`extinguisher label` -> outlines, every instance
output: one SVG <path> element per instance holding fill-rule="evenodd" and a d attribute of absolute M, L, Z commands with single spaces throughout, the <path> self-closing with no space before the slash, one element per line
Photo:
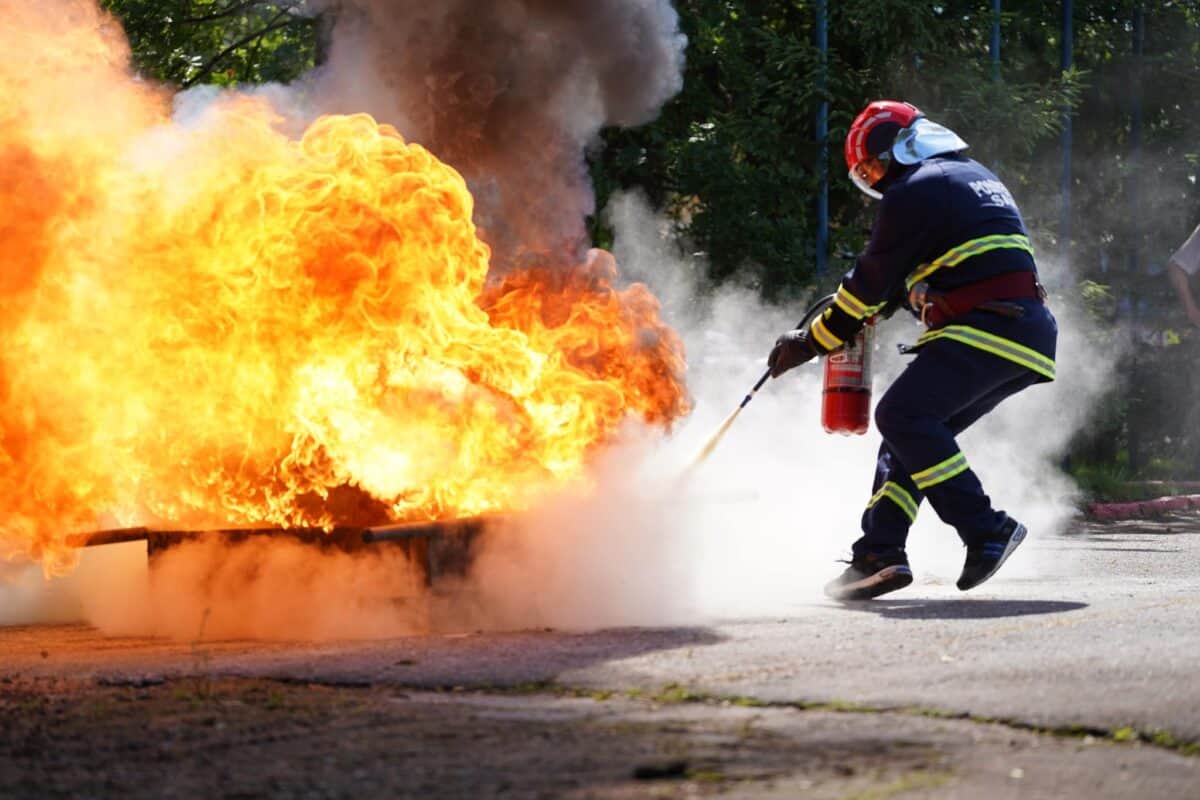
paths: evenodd
<path fill-rule="evenodd" d="M 855 388 L 869 388 L 870 374 L 870 346 L 874 327 L 869 325 L 863 328 L 856 337 L 841 350 L 831 354 L 826 358 L 825 387 L 838 389 Z"/>
<path fill-rule="evenodd" d="M 848 347 L 830 355 L 829 358 L 832 363 L 850 366 L 857 366 L 860 360 L 860 355 L 857 351 L 857 347 Z"/>
<path fill-rule="evenodd" d="M 826 388 L 854 388 L 866 386 L 862 378 L 862 370 L 861 366 L 856 366 L 850 369 L 840 369 L 836 372 L 832 371 L 827 375 Z"/>

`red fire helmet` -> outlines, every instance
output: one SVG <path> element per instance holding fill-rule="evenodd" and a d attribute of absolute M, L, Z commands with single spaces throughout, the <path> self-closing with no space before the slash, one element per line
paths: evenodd
<path fill-rule="evenodd" d="M 877 199 L 882 195 L 871 187 L 885 176 L 889 151 L 898 133 L 923 116 L 921 111 L 909 103 L 887 100 L 871 102 L 856 118 L 850 128 L 845 141 L 845 157 L 851 180 L 865 193 Z"/>

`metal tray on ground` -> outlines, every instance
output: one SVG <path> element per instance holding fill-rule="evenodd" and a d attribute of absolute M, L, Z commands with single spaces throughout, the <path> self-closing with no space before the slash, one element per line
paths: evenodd
<path fill-rule="evenodd" d="M 282 527 L 238 528 L 199 530 L 176 530 L 141 527 L 105 530 L 74 534 L 66 540 L 71 547 L 83 548 L 142 541 L 146 542 L 148 560 L 151 568 L 160 556 L 180 544 L 215 537 L 228 544 L 237 544 L 261 537 L 280 537 L 320 549 L 352 553 L 378 547 L 398 547 L 420 572 L 426 585 L 431 587 L 439 577 L 465 575 L 471 564 L 478 542 L 488 525 L 497 522 L 497 517 L 474 516 L 454 519 L 368 526 L 336 526 L 331 529 L 315 527 L 288 528 Z"/>

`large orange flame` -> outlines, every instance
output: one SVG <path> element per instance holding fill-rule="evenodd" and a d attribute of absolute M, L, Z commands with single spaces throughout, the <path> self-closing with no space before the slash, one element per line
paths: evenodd
<path fill-rule="evenodd" d="M 169 121 L 169 96 L 132 78 L 120 30 L 89 1 L 0 2 L 0 266 L 0 556 L 19 552 L 40 560 L 49 573 L 70 567 L 67 533 L 97 523 L 330 525 L 365 502 L 386 519 L 433 518 L 521 507 L 531 489 L 579 477 L 596 446 L 609 442 L 629 415 L 663 425 L 686 411 L 681 345 L 644 286 L 615 289 L 612 257 L 598 251 L 574 273 L 527 270 L 488 285 L 488 251 L 472 225 L 472 199 L 459 173 L 366 115 L 321 118 L 297 141 L 287 138 L 266 103 L 241 97 L 222 99 L 186 130 Z"/>

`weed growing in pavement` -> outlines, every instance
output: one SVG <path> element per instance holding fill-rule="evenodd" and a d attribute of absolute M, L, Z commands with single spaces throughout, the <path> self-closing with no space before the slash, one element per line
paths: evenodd
<path fill-rule="evenodd" d="M 965 712 L 918 706 L 890 707 L 865 705 L 837 699 L 826 701 L 766 701 L 746 696 L 726 696 L 707 693 L 676 683 L 670 683 L 656 690 L 633 687 L 620 692 L 562 685 L 547 681 L 539 681 L 505 687 L 477 686 L 468 687 L 456 686 L 448 691 L 494 691 L 501 694 L 520 695 L 548 694 L 563 697 L 589 698 L 599 702 L 607 701 L 618 694 L 629 699 L 663 705 L 697 703 L 755 708 L 789 708 L 801 711 L 822 711 L 838 713 L 873 714 L 892 713 L 936 719 L 963 720 L 984 724 L 991 724 L 1063 738 L 1108 740 L 1117 743 L 1146 743 L 1189 756 L 1200 756 L 1200 742 L 1181 739 L 1169 731 L 1158 729 L 1142 730 L 1130 725 L 1110 730 L 1077 725 L 1053 727 L 1035 725 L 1015 720 L 975 715 Z M 935 777 L 942 773 L 929 773 Z"/>
<path fill-rule="evenodd" d="M 712 770 L 689 770 L 686 774 L 687 779 L 699 782 L 712 784 L 723 783 L 729 780 L 728 776 L 720 772 Z"/>
<path fill-rule="evenodd" d="M 938 788 L 944 785 L 954 777 L 952 772 L 917 770 L 902 775 L 887 784 L 868 788 L 861 792 L 847 796 L 847 800 L 885 800 L 896 796 L 913 792 L 926 791 Z"/>
<path fill-rule="evenodd" d="M 765 707 L 766 703 L 756 698 L 743 696 L 733 696 L 722 701 L 731 705 L 740 707 L 755 708 Z"/>
<path fill-rule="evenodd" d="M 197 699 L 211 699 L 213 692 L 210 672 L 211 652 L 206 648 L 201 646 L 209 618 L 211 614 L 211 607 L 204 610 L 196 636 L 190 644 L 193 660 L 193 670 L 196 675 L 195 679 Z"/>
<path fill-rule="evenodd" d="M 1114 741 L 1121 742 L 1129 742 L 1136 741 L 1140 738 L 1138 730 L 1128 726 L 1115 729 L 1110 736 Z"/>
<path fill-rule="evenodd" d="M 110 715 L 113 710 L 113 704 L 106 698 L 101 697 L 93 700 L 87 705 L 87 712 L 92 719 L 98 720 L 106 718 Z"/>
<path fill-rule="evenodd" d="M 196 637 L 190 643 L 190 647 L 194 662 L 194 669 L 198 672 L 207 672 L 211 657 L 210 651 L 206 648 L 201 647 L 205 631 L 211 612 L 211 607 L 205 609 L 200 622 Z"/>
<path fill-rule="evenodd" d="M 696 692 L 680 684 L 672 683 L 665 686 L 655 694 L 650 695 L 647 699 L 660 704 L 674 704 L 703 701 L 704 697 Z"/>

